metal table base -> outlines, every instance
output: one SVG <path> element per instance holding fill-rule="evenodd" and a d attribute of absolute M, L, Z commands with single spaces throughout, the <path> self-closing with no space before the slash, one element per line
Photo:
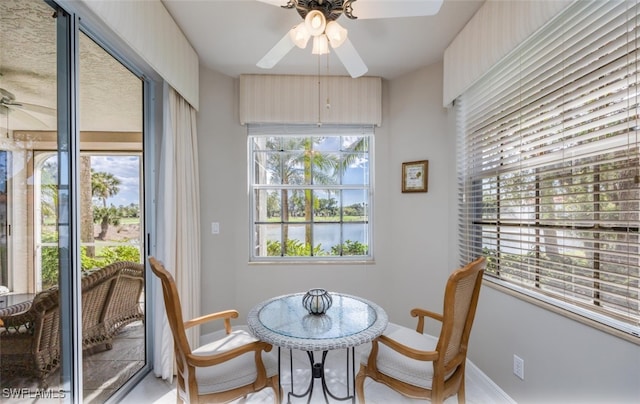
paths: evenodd
<path fill-rule="evenodd" d="M 290 349 L 290 366 L 291 390 L 287 395 L 287 403 L 291 404 L 291 397 L 300 398 L 308 396 L 307 403 L 310 403 L 313 392 L 316 379 L 321 379 L 322 390 L 326 403 L 329 403 L 329 397 L 338 401 L 344 401 L 351 400 L 352 404 L 355 404 L 355 347 L 347 348 L 347 359 L 346 363 L 347 375 L 347 394 L 343 397 L 339 397 L 332 393 L 327 384 L 324 371 L 328 350 L 322 351 L 322 358 L 320 362 L 315 362 L 314 351 L 306 351 L 311 367 L 311 378 L 308 386 L 303 393 L 296 394 L 294 388 L 293 373 L 293 350 Z M 279 374 L 281 370 L 281 348 L 278 348 L 278 360 Z M 279 380 L 279 389 L 282 391 L 280 378 Z M 351 364 L 351 376 L 349 370 Z"/>

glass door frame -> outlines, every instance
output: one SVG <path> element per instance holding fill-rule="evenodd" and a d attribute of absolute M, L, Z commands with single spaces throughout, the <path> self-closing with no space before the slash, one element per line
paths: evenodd
<path fill-rule="evenodd" d="M 160 144 L 162 121 L 162 80 L 148 65 L 129 50 L 124 43 L 118 43 L 113 34 L 100 22 L 91 16 L 84 5 L 68 0 L 59 0 L 59 5 L 50 0 L 43 0 L 57 11 L 58 109 L 59 222 L 58 226 L 60 254 L 60 304 L 62 328 L 61 381 L 64 402 L 79 403 L 83 401 L 82 377 L 81 294 L 81 273 L 72 269 L 81 267 L 80 252 L 80 200 L 79 183 L 80 161 L 80 139 L 78 107 L 79 59 L 79 36 L 81 32 L 89 37 L 141 79 L 143 84 L 143 141 L 142 164 L 145 191 L 141 197 L 141 219 L 145 232 L 145 239 L 143 255 L 145 268 L 148 254 L 155 242 L 154 232 L 155 214 L 155 177 L 154 163 L 157 159 L 156 145 Z M 121 388 L 109 398 L 109 402 L 117 402 L 151 371 L 153 352 L 153 317 L 154 297 L 151 276 L 145 276 L 145 365 Z M 81 20 L 80 15 L 86 13 L 86 17 Z"/>
<path fill-rule="evenodd" d="M 57 99 L 58 117 L 57 121 L 58 171 L 58 222 L 60 314 L 61 322 L 61 388 L 65 395 L 65 399 L 70 402 L 81 402 L 82 394 L 82 341 L 81 332 L 82 322 L 80 310 L 80 272 L 74 273 L 74 268 L 80 268 L 79 222 L 75 219 L 79 217 L 79 156 L 78 97 L 77 84 L 79 80 L 78 68 L 79 16 L 68 13 L 57 5 L 52 5 L 56 8 L 57 40 Z"/>

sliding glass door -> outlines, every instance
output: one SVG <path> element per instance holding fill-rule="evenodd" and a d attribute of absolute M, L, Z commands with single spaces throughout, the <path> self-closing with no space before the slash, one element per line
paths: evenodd
<path fill-rule="evenodd" d="M 81 273 L 85 277 L 117 262 L 144 263 L 143 178 L 143 137 L 143 81 L 135 75 L 84 33 L 79 34 L 79 95 L 80 151 L 79 172 Z M 145 365 L 144 279 L 142 273 L 127 272 L 118 275 L 109 292 L 114 294 L 112 298 L 106 297 L 103 309 L 110 312 L 103 321 L 99 313 L 89 311 L 87 292 L 83 292 L 82 317 L 86 329 L 83 338 L 83 402 L 102 403 Z M 96 323 L 105 322 L 105 331 L 112 342 L 104 343 L 88 330 L 96 328 Z"/>
<path fill-rule="evenodd" d="M 63 380 L 63 323 L 70 321 L 62 318 L 63 290 L 59 288 L 60 274 L 70 275 L 72 247 L 70 229 L 71 207 L 69 182 L 70 164 L 69 125 L 58 118 L 68 110 L 58 102 L 69 99 L 67 91 L 60 93 L 58 89 L 68 83 L 61 62 L 69 47 L 60 46 L 60 41 L 69 36 L 69 19 L 57 13 L 53 7 L 40 0 L 11 1 L 0 1 L 0 153 L 1 157 L 0 190 L 0 316 L 5 326 L 0 328 L 0 382 L 4 398 L 26 398 L 41 391 L 62 400 L 69 395 L 69 380 Z M 40 176 L 34 171 L 36 151 L 43 133 L 49 134 L 46 144 L 55 161 L 64 161 L 65 165 L 54 164 Z M 43 289 L 41 278 L 43 265 L 40 239 L 52 245 L 46 252 L 45 265 L 50 268 L 48 290 Z M 45 196 L 36 211 L 36 193 L 41 191 Z"/>
<path fill-rule="evenodd" d="M 124 386 L 128 380 L 146 366 L 145 295 L 144 257 L 145 249 L 143 132 L 144 82 L 82 30 L 78 18 L 44 0 L 1 0 L 0 8 L 0 321 L 0 388 L 4 398 L 25 399 L 44 397 L 62 402 L 77 401 L 102 403 Z"/>

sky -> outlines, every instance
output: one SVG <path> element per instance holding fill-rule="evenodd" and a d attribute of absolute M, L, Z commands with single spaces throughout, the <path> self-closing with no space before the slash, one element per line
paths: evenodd
<path fill-rule="evenodd" d="M 106 172 L 112 174 L 121 181 L 119 194 L 107 199 L 108 207 L 112 204 L 117 207 L 121 205 L 127 206 L 131 203 L 140 205 L 140 183 L 141 157 L 136 155 L 91 155 L 91 168 L 97 172 Z"/>

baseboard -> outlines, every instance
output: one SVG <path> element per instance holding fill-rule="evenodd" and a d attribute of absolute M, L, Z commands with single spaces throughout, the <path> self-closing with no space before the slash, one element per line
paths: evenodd
<path fill-rule="evenodd" d="M 474 363 L 467 359 L 466 370 L 466 375 L 467 379 L 471 378 L 473 382 L 481 386 L 482 391 L 495 398 L 495 402 L 516 404 L 516 401 L 514 400 L 507 394 L 492 380 L 477 367 Z"/>

